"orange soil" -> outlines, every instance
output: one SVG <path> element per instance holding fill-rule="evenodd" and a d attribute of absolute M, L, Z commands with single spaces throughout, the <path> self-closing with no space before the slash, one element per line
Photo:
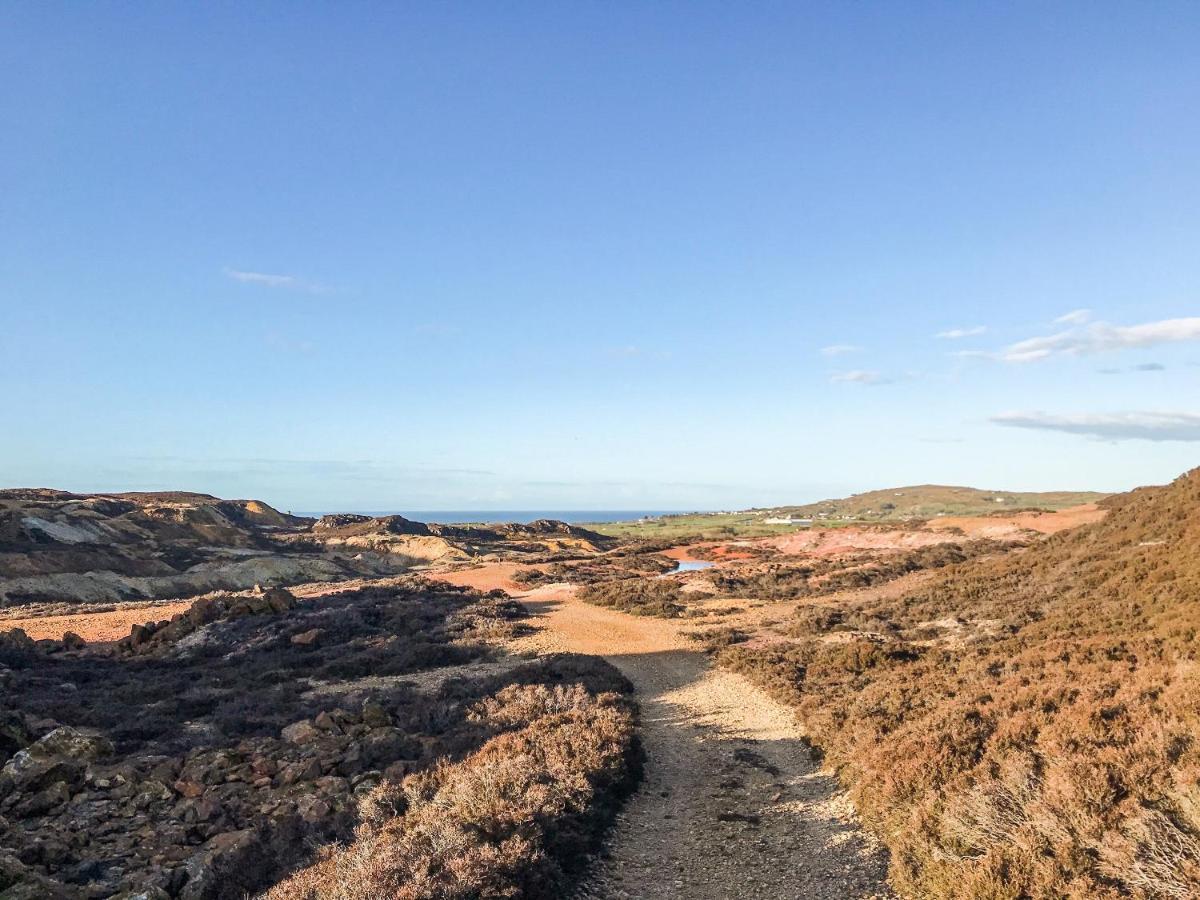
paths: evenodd
<path fill-rule="evenodd" d="M 0 631 L 20 627 L 33 639 L 61 639 L 64 633 L 70 631 L 76 633 L 88 642 L 114 641 L 129 635 L 132 625 L 154 621 L 160 621 L 187 610 L 193 601 L 192 600 L 118 609 L 111 612 L 70 614 L 29 618 L 6 619 L 0 622 Z"/>
<path fill-rule="evenodd" d="M 498 588 L 513 594 L 527 589 L 511 579 L 516 572 L 535 567 L 513 563 L 487 563 L 477 567 L 442 572 L 432 571 L 425 573 L 429 578 L 460 586 L 486 591 Z"/>
<path fill-rule="evenodd" d="M 957 536 L 952 534 L 940 534 L 927 531 L 877 530 L 847 527 L 839 528 L 805 530 L 761 540 L 762 544 L 775 547 L 784 554 L 821 557 L 862 550 L 907 550 L 944 543 L 955 540 Z"/>
<path fill-rule="evenodd" d="M 689 552 L 694 548 L 701 547 L 709 549 L 714 559 L 709 561 L 733 561 L 753 559 L 753 554 L 735 549 L 737 545 L 727 545 L 708 542 L 703 542 L 678 546 L 661 552 L 662 555 L 678 562 L 696 562 L 705 561 L 694 556 Z"/>
<path fill-rule="evenodd" d="M 1006 537 L 1015 535 L 1023 530 L 1030 530 L 1045 534 L 1051 534 L 1081 525 L 1097 522 L 1104 518 L 1107 511 L 1093 503 L 1072 507 L 1055 512 L 1027 512 L 1004 516 L 948 516 L 931 520 L 927 526 L 930 530 L 939 531 L 952 528 L 961 528 L 969 537 Z"/>

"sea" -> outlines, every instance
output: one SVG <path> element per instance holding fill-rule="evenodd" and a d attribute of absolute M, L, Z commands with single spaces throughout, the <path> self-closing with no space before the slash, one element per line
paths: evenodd
<path fill-rule="evenodd" d="M 449 510 L 343 510 L 336 512 L 351 512 L 373 516 L 398 515 L 417 522 L 444 524 L 479 523 L 527 523 L 541 519 L 550 519 L 562 521 L 572 524 L 635 521 L 641 518 L 675 514 L 682 512 L 677 510 Z M 294 513 L 301 516 L 318 517 L 327 513 L 307 511 Z"/>

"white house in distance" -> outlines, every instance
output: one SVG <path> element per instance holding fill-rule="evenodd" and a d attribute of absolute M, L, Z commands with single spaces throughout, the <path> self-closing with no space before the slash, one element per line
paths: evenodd
<path fill-rule="evenodd" d="M 769 517 L 763 520 L 764 524 L 769 525 L 791 525 L 805 527 L 811 526 L 814 521 L 810 518 L 794 518 L 790 515 L 782 516 Z"/>

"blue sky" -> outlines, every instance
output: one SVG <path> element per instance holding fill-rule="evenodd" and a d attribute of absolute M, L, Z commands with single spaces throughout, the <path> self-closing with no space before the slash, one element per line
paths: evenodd
<path fill-rule="evenodd" d="M 789 502 L 902 483 L 947 482 L 1008 489 L 1119 488 L 1167 480 L 1200 461 L 1200 5 L 1168 3 L 684 4 L 9 4 L 0 9 L 0 370 L 3 383 L 0 483 L 88 490 L 183 488 L 262 498 L 287 508 L 721 508 Z"/>

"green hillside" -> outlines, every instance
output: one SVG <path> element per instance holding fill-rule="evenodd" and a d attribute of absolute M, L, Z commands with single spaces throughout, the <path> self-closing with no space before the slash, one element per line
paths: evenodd
<path fill-rule="evenodd" d="M 982 515 L 1022 509 L 1055 510 L 1099 501 L 1108 495 L 1096 492 L 1017 492 L 984 490 L 966 487 L 935 485 L 917 485 L 879 490 L 797 506 L 784 506 L 758 511 L 763 518 L 789 515 L 795 518 L 885 520 L 916 518 L 929 518 L 940 515 Z"/>

